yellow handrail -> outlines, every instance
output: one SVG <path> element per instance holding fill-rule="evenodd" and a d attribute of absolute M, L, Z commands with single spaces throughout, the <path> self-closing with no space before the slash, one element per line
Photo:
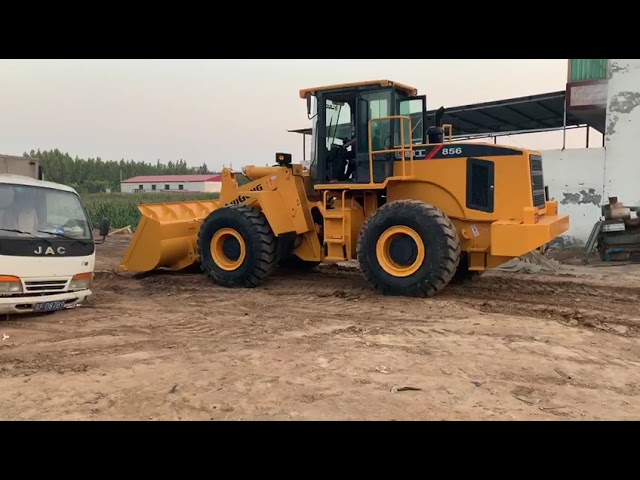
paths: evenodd
<path fill-rule="evenodd" d="M 407 144 L 405 143 L 404 132 L 404 121 L 406 120 L 408 124 L 408 131 L 411 132 L 411 118 L 407 116 L 396 115 L 394 116 L 390 116 L 370 119 L 368 123 L 368 135 L 369 157 L 370 179 L 370 183 L 374 184 L 373 155 L 375 154 L 400 152 L 402 165 L 402 176 L 406 176 L 406 160 Z M 372 126 L 373 122 L 380 122 L 386 120 L 394 120 L 396 119 L 400 120 L 400 148 L 377 150 L 373 151 L 372 140 Z M 413 164 L 413 145 L 410 137 L 408 146 L 411 175 L 414 173 Z"/>
<path fill-rule="evenodd" d="M 345 226 L 345 210 L 346 194 L 347 190 L 343 190 L 342 195 L 342 199 L 341 197 L 342 202 L 341 206 L 342 210 L 341 214 L 342 214 L 341 224 L 342 228 L 342 240 L 344 245 L 346 243 Z"/>
<path fill-rule="evenodd" d="M 446 131 L 447 127 L 449 131 L 449 143 L 452 143 L 452 125 L 450 124 L 445 124 L 441 127 L 443 127 L 443 131 Z"/>

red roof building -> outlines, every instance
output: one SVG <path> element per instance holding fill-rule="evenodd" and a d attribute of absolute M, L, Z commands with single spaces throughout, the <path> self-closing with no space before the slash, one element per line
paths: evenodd
<path fill-rule="evenodd" d="M 145 176 L 137 176 L 122 181 L 122 183 L 150 183 L 173 182 L 179 182 L 183 183 L 190 182 L 221 182 L 221 174 L 207 174 L 205 175 L 167 175 Z"/>
<path fill-rule="evenodd" d="M 137 176 L 121 181 L 121 192 L 126 193 L 169 192 L 205 192 L 210 193 L 219 192 L 221 187 L 221 174 L 207 174 L 203 175 L 165 175 Z"/>

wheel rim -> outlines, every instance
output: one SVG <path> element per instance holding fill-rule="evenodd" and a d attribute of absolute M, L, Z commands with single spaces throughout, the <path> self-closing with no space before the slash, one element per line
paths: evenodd
<path fill-rule="evenodd" d="M 386 230 L 379 238 L 376 245 L 376 254 L 380 265 L 385 272 L 396 277 L 406 277 L 416 272 L 424 262 L 425 256 L 425 250 L 423 242 L 420 236 L 411 228 L 404 226 L 395 226 Z"/>
<path fill-rule="evenodd" d="M 212 257 L 217 266 L 226 271 L 231 271 L 235 270 L 241 266 L 246 256 L 246 250 L 245 243 L 241 235 L 235 230 L 228 228 L 224 228 L 217 231 L 212 238 L 210 247 Z"/>

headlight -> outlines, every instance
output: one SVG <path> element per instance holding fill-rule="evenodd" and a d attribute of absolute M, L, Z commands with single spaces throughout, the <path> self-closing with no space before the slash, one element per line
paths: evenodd
<path fill-rule="evenodd" d="M 76 290 L 81 290 L 90 288 L 92 283 L 93 275 L 92 271 L 87 273 L 83 273 L 75 275 L 70 282 L 69 289 Z"/>
<path fill-rule="evenodd" d="M 0 294 L 5 294 L 22 293 L 22 286 L 21 282 L 19 278 L 14 276 L 6 276 L 0 275 Z"/>

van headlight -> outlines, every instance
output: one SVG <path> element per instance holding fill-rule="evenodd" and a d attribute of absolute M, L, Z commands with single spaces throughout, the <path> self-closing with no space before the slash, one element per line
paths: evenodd
<path fill-rule="evenodd" d="M 0 275 L 0 294 L 9 294 L 22 293 L 22 283 L 18 277 L 12 276 Z"/>
<path fill-rule="evenodd" d="M 93 272 L 86 272 L 88 273 L 83 273 L 75 275 L 72 279 L 69 286 L 69 290 L 81 290 L 88 289 L 91 287 L 93 276 Z"/>

